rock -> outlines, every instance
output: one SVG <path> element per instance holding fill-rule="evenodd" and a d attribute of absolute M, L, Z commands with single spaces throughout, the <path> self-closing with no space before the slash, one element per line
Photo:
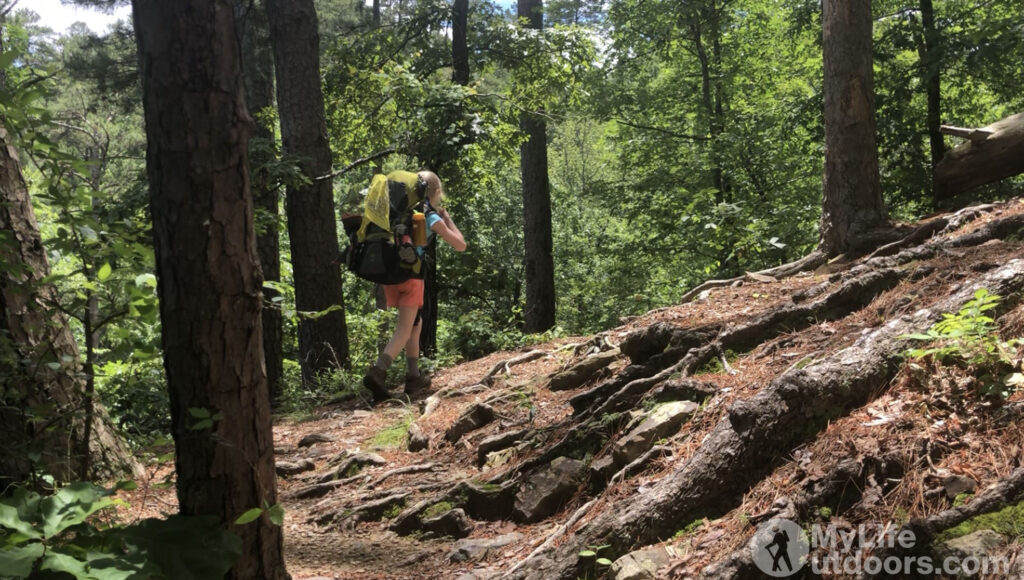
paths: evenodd
<path fill-rule="evenodd" d="M 650 392 L 649 398 L 659 403 L 684 400 L 702 402 L 718 393 L 718 387 L 712 383 L 700 381 L 690 378 L 679 378 L 665 381 Z"/>
<path fill-rule="evenodd" d="M 410 494 L 406 492 L 393 494 L 358 506 L 347 511 L 335 521 L 340 529 L 352 529 L 360 522 L 381 520 L 388 512 L 401 508 L 407 500 Z"/>
<path fill-rule="evenodd" d="M 480 403 L 476 403 L 469 407 L 455 422 L 448 430 L 445 435 L 445 439 L 454 445 L 462 436 L 491 422 L 494 418 L 494 410 L 488 405 Z"/>
<path fill-rule="evenodd" d="M 596 374 L 610 365 L 621 356 L 621 352 L 618 348 L 607 351 L 600 352 L 585 358 L 574 366 L 553 375 L 549 382 L 549 389 L 554 391 L 575 389 L 587 382 Z"/>
<path fill-rule="evenodd" d="M 297 462 L 277 462 L 275 465 L 275 470 L 277 475 L 282 477 L 294 475 L 315 469 L 315 465 L 313 461 L 309 459 L 305 459 Z"/>
<path fill-rule="evenodd" d="M 274 447 L 274 454 L 277 455 L 282 455 L 292 452 L 291 448 L 283 446 L 277 446 L 279 447 Z"/>
<path fill-rule="evenodd" d="M 936 550 L 942 560 L 952 557 L 962 561 L 971 557 L 981 559 L 988 555 L 994 550 L 1004 545 L 1007 541 L 1006 537 L 992 530 L 986 530 L 977 531 L 967 535 L 944 542 Z"/>
<path fill-rule="evenodd" d="M 456 508 L 447 511 L 439 515 L 422 519 L 421 524 L 421 529 L 431 535 L 443 537 L 464 538 L 472 531 L 473 525 L 462 508 Z"/>
<path fill-rule="evenodd" d="M 452 562 L 461 562 L 470 561 L 475 562 L 480 561 L 487 557 L 489 552 L 513 543 L 521 539 L 523 535 L 517 532 L 513 532 L 492 538 L 465 539 L 461 539 L 455 542 L 453 549 L 448 556 L 448 560 Z"/>
<path fill-rule="evenodd" d="M 478 445 L 477 454 L 478 465 L 483 465 L 487 460 L 487 455 L 492 452 L 498 451 L 509 447 L 513 445 L 523 438 L 529 431 L 525 429 L 501 433 L 484 438 Z"/>
<path fill-rule="evenodd" d="M 957 475 L 952 475 L 943 479 L 942 484 L 946 495 L 950 500 L 954 500 L 959 495 L 965 493 L 973 493 L 976 491 L 978 484 L 975 480 L 965 476 Z"/>
<path fill-rule="evenodd" d="M 408 439 L 408 450 L 411 452 L 416 452 L 428 449 L 429 445 L 429 439 L 418 424 L 414 422 L 410 424 L 407 431 Z"/>
<path fill-rule="evenodd" d="M 579 477 L 584 467 L 583 462 L 565 457 L 557 457 L 548 466 L 533 474 L 516 495 L 513 514 L 516 521 L 527 523 L 539 521 L 557 512 L 576 490 Z"/>
<path fill-rule="evenodd" d="M 310 446 L 316 443 L 329 442 L 335 441 L 335 438 L 329 435 L 320 433 L 313 433 L 304 437 L 298 442 L 297 447 L 301 448 Z"/>
<path fill-rule="evenodd" d="M 604 486 L 619 468 L 614 458 L 610 455 L 606 454 L 593 460 L 589 467 L 590 480 L 595 489 L 603 489 Z"/>
<path fill-rule="evenodd" d="M 658 570 L 670 565 L 671 556 L 665 547 L 652 547 L 629 553 L 616 560 L 609 569 L 610 577 L 615 580 L 647 580 L 656 578 Z"/>
<path fill-rule="evenodd" d="M 612 452 L 616 462 L 620 465 L 624 465 L 637 458 L 654 445 L 657 440 L 667 437 L 676 433 L 682 425 L 686 421 L 697 411 L 699 405 L 691 401 L 675 401 L 660 405 L 647 415 L 643 421 L 615 443 Z"/>
<path fill-rule="evenodd" d="M 366 466 L 381 466 L 387 463 L 385 459 L 379 455 L 371 453 L 358 453 L 347 458 L 336 468 L 320 478 L 318 483 L 324 483 L 353 476 L 357 474 Z"/>

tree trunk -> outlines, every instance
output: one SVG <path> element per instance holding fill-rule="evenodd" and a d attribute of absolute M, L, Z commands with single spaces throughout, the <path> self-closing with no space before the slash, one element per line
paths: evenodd
<path fill-rule="evenodd" d="M 274 105 L 274 79 L 273 56 L 270 47 L 268 24 L 263 4 L 248 0 L 236 0 L 236 11 L 243 55 L 244 81 L 247 107 L 255 117 Z M 257 247 L 264 280 L 280 282 L 280 253 L 278 227 L 279 212 L 278 189 L 273 185 L 266 165 L 274 160 L 268 148 L 264 147 L 251 152 L 252 188 L 256 212 Z M 268 387 L 272 406 L 276 406 L 282 396 L 283 354 L 283 327 L 281 309 L 270 301 L 280 293 L 264 287 L 264 307 L 262 313 L 263 345 Z M 254 136 L 270 144 L 274 138 L 272 123 L 256 117 Z"/>
<path fill-rule="evenodd" d="M 331 172 L 331 159 L 320 78 L 319 39 L 316 11 L 312 0 L 267 0 L 266 4 L 274 55 L 283 152 L 299 158 L 303 174 L 311 181 L 308 185 L 287 187 L 286 210 L 294 276 L 296 307 L 300 312 L 319 312 L 335 308 L 325 315 L 301 320 L 299 326 L 299 350 L 304 379 L 311 383 L 320 371 L 350 365 L 340 270 L 337 263 L 338 239 L 331 180 L 318 178 Z"/>
<path fill-rule="evenodd" d="M 547 155 L 546 124 L 542 117 L 528 112 L 523 114 L 520 120 L 520 129 L 528 138 L 520 147 L 521 161 L 521 175 L 523 190 L 524 240 L 525 253 L 524 268 L 526 287 L 526 299 L 524 315 L 524 332 L 531 333 L 542 332 L 555 326 L 555 301 L 553 245 L 550 190 Z M 518 17 L 526 19 L 528 28 L 540 30 L 543 24 L 543 0 L 517 0 Z"/>
<path fill-rule="evenodd" d="M 851 2 L 844 0 L 825 0 L 823 4 L 824 97 L 825 146 L 824 193 L 819 249 L 829 257 L 860 249 L 864 234 L 885 227 L 887 223 L 886 210 L 882 199 L 876 141 L 871 39 L 871 2 Z"/>
<path fill-rule="evenodd" d="M 452 82 L 464 86 L 468 84 L 470 77 L 469 56 L 467 40 L 468 26 L 468 16 L 469 4 L 468 0 L 454 0 L 452 8 Z"/>
<path fill-rule="evenodd" d="M 979 186 L 1024 173 L 1024 113 L 1018 113 L 982 129 L 991 133 L 987 138 L 968 141 L 948 151 L 935 168 L 934 176 L 936 197 L 941 200 L 949 198 Z"/>
<path fill-rule="evenodd" d="M 938 32 L 936 28 L 932 0 L 919 0 L 922 21 L 923 41 L 920 52 L 922 75 L 922 80 L 926 90 L 927 110 L 927 130 L 930 146 L 931 162 L 932 168 L 942 159 L 945 149 L 943 137 L 940 131 L 941 121 L 941 89 L 940 78 L 941 52 L 938 40 Z"/>
<path fill-rule="evenodd" d="M 216 515 L 229 524 L 228 529 L 242 538 L 242 554 L 227 579 L 287 579 L 283 558 L 282 529 L 264 517 L 245 525 L 232 524 L 244 511 L 277 503 L 269 401 L 262 354 L 261 285 L 248 172 L 248 143 L 252 122 L 244 105 L 240 49 L 235 35 L 233 0 L 200 0 L 184 3 L 155 0 L 133 0 L 133 16 L 140 58 L 147 141 L 147 168 L 155 244 L 163 344 L 175 444 L 178 502 L 183 515 Z"/>
<path fill-rule="evenodd" d="M 42 280 L 51 273 L 17 154 L 4 127 L 0 125 L 0 262 L 5 266 L 0 271 L 0 362 L 6 370 L 0 376 L 0 487 L 28 479 L 41 470 L 61 480 L 138 476 L 143 472 L 120 436 L 115 433 L 103 408 L 85 394 L 77 344 L 62 314 L 47 309 L 47 305 L 56 303 L 56 290 Z M 38 455 L 38 461 L 31 460 L 29 455 Z"/>

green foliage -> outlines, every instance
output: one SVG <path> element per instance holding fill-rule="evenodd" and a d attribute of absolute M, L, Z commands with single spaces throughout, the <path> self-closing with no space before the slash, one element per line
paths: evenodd
<path fill-rule="evenodd" d="M 610 545 L 589 545 L 586 549 L 579 552 L 578 556 L 585 567 L 591 570 L 602 570 L 612 565 L 613 561 L 606 557 L 599 555 L 604 551 L 610 547 Z"/>
<path fill-rule="evenodd" d="M 397 449 L 403 446 L 407 440 L 408 428 L 415 418 L 414 414 L 410 413 L 403 416 L 401 420 L 377 433 L 369 440 L 368 445 L 369 449 Z"/>
<path fill-rule="evenodd" d="M 937 543 L 964 536 L 979 530 L 992 530 L 1013 539 L 1024 538 L 1024 502 L 1020 502 L 997 511 L 978 515 L 952 528 L 945 530 L 935 538 Z"/>
<path fill-rule="evenodd" d="M 216 517 L 207 516 L 192 517 L 170 516 L 165 520 L 147 519 L 131 526 L 100 528 L 90 522 L 92 516 L 119 503 L 111 497 L 112 492 L 88 483 L 73 483 L 45 497 L 18 486 L 9 497 L 0 500 L 0 565 L 6 578 L 72 578 L 80 580 L 147 580 L 153 578 L 182 580 L 221 577 L 231 568 L 241 552 L 241 539 L 223 529 Z"/>
<path fill-rule="evenodd" d="M 422 517 L 423 519 L 427 519 L 439 516 L 451 511 L 454 507 L 452 503 L 446 501 L 442 501 L 431 505 L 423 512 Z"/>
<path fill-rule="evenodd" d="M 942 362 L 965 366 L 976 370 L 984 385 L 984 394 L 995 395 L 1007 398 L 1011 390 L 1019 387 L 1024 380 L 1020 373 L 1008 373 L 1012 368 L 1017 345 L 1021 343 L 1020 339 L 1003 340 L 999 335 L 995 322 L 987 313 L 999 307 L 1001 297 L 991 294 L 985 288 L 978 288 L 971 299 L 955 314 L 943 313 L 943 319 L 931 326 L 926 332 L 903 335 L 905 339 L 926 342 L 929 346 L 907 350 L 907 356 L 916 359 L 930 357 Z"/>

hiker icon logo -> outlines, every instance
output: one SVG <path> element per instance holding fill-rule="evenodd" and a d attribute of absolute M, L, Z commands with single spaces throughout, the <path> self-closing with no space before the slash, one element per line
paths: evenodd
<path fill-rule="evenodd" d="M 787 577 L 793 575 L 806 564 L 810 546 L 806 532 L 793 522 L 787 519 L 775 518 L 761 525 L 749 543 L 754 563 L 764 573 L 772 577 Z"/>

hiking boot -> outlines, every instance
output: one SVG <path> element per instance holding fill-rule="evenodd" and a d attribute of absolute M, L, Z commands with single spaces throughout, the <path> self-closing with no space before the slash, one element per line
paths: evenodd
<path fill-rule="evenodd" d="M 404 391 L 406 395 L 414 395 L 429 390 L 431 385 L 431 381 L 429 377 L 422 374 L 414 376 L 412 375 L 406 375 Z"/>
<path fill-rule="evenodd" d="M 363 379 L 363 385 L 371 392 L 374 405 L 392 398 L 386 387 L 386 371 L 374 365 L 370 367 Z"/>

